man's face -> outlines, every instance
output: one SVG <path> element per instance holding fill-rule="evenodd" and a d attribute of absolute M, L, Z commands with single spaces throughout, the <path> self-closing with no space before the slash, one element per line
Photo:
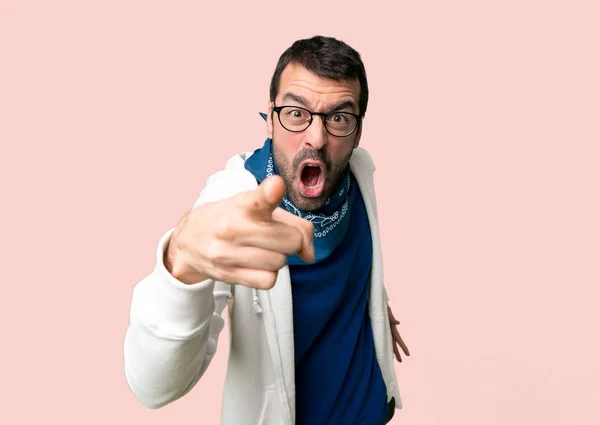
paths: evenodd
<path fill-rule="evenodd" d="M 270 101 L 267 122 L 267 132 L 273 143 L 274 158 L 280 174 L 286 183 L 287 194 L 296 207 L 302 210 L 314 212 L 321 208 L 329 197 L 347 165 L 354 149 L 359 146 L 361 127 L 348 137 L 337 137 L 332 135 L 325 129 L 322 116 L 314 116 L 313 121 L 307 129 L 301 132 L 291 132 L 282 127 L 277 115 L 273 110 L 274 106 L 299 106 L 314 112 L 348 112 L 359 114 L 358 102 L 360 93 L 360 85 L 358 80 L 340 82 L 320 77 L 300 65 L 288 65 L 282 73 L 278 92 L 274 105 Z"/>

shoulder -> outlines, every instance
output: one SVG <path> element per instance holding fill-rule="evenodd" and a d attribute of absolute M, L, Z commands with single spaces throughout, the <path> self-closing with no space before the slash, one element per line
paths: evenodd
<path fill-rule="evenodd" d="M 350 161 L 350 165 L 354 172 L 371 174 L 375 172 L 376 168 L 374 162 L 371 157 L 367 150 L 361 147 L 357 147 L 353 152 Z"/>
<path fill-rule="evenodd" d="M 245 162 L 253 153 L 252 151 L 245 151 L 243 152 L 239 152 L 229 158 L 226 162 L 224 170 L 241 170 L 239 169 L 245 170 L 244 166 Z"/>
<path fill-rule="evenodd" d="M 232 156 L 227 160 L 224 168 L 212 174 L 207 178 L 206 183 L 193 207 L 193 210 L 202 204 L 210 202 L 214 202 L 228 198 L 241 192 L 255 189 L 257 186 L 257 182 L 255 178 L 244 166 L 246 159 L 252 155 L 252 152 L 241 152 Z"/>

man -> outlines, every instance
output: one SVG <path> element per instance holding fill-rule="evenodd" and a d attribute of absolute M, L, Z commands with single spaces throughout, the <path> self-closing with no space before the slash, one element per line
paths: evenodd
<path fill-rule="evenodd" d="M 131 322 L 125 337 L 125 373 L 129 386 L 143 404 L 157 409 L 187 394 L 202 377 L 216 352 L 218 337 L 225 323 L 221 315 L 227 305 L 229 314 L 230 348 L 222 411 L 222 424 L 309 424 L 380 425 L 388 422 L 401 405 L 394 368 L 394 354 L 401 361 L 397 344 L 409 355 L 396 329 L 397 321 L 390 312 L 382 277 L 382 261 L 373 178 L 374 166 L 367 152 L 359 146 L 368 98 L 368 88 L 364 66 L 358 53 L 348 45 L 335 39 L 320 36 L 297 41 L 281 56 L 272 79 L 266 121 L 268 137 L 262 148 L 233 156 L 223 170 L 211 176 L 191 211 L 159 240 L 156 268 L 135 287 L 131 308 Z"/>

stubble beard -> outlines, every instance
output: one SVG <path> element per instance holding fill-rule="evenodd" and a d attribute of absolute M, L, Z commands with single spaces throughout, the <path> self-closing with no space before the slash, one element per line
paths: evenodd
<path fill-rule="evenodd" d="M 298 209 L 309 212 L 316 213 L 321 209 L 333 191 L 347 166 L 353 151 L 337 165 L 332 163 L 328 154 L 325 150 L 313 151 L 315 150 L 305 149 L 297 153 L 291 165 L 283 154 L 278 149 L 273 141 L 273 155 L 279 174 L 284 180 L 286 187 L 286 194 L 291 201 Z M 303 197 L 297 185 L 299 168 L 300 163 L 307 159 L 311 159 L 321 161 L 325 166 L 325 181 L 323 191 L 318 197 L 312 198 Z"/>

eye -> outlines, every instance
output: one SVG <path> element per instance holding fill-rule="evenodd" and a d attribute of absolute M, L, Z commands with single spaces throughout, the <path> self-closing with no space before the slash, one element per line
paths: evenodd
<path fill-rule="evenodd" d="M 300 121 L 301 120 L 308 120 L 309 118 L 309 114 L 304 110 L 303 109 L 290 107 L 286 107 L 283 111 L 287 119 Z"/>
<path fill-rule="evenodd" d="M 341 113 L 337 113 L 329 116 L 328 120 L 334 123 L 339 124 L 343 124 L 347 122 L 348 121 L 348 117 L 345 114 Z"/>

